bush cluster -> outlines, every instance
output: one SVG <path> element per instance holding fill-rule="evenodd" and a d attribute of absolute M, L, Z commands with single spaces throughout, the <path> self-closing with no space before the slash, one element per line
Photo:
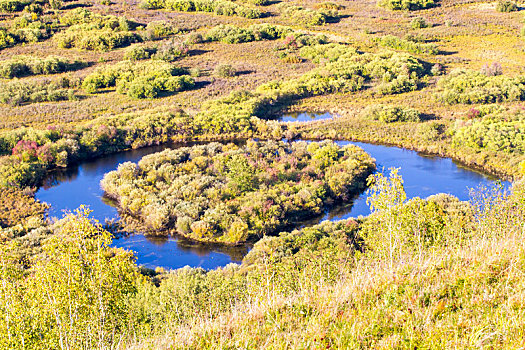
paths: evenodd
<path fill-rule="evenodd" d="M 24 128 L 6 132 L 0 134 L 0 154 L 5 154 L 0 159 L 0 186 L 22 186 L 37 185 L 44 175 L 47 169 L 66 166 L 82 159 L 90 158 L 131 148 L 137 148 L 167 142 L 172 138 L 184 135 L 189 133 L 188 119 L 186 115 L 179 112 L 159 112 L 153 111 L 149 113 L 127 114 L 110 117 L 102 117 L 94 120 L 87 124 L 69 128 L 51 126 L 44 130 Z"/>
<path fill-rule="evenodd" d="M 376 39 L 378 43 L 382 46 L 398 50 L 401 50 L 417 54 L 424 54 L 435 55 L 439 54 L 439 50 L 435 44 L 431 43 L 420 43 L 408 40 L 402 39 L 392 35 L 387 35 Z"/>
<path fill-rule="evenodd" d="M 424 67 L 416 58 L 407 54 L 397 53 L 371 54 L 367 53 L 363 54 L 350 47 L 340 44 L 328 44 L 324 45 L 305 46 L 300 50 L 301 56 L 317 62 L 322 60 L 328 62 L 324 65 L 304 74 L 299 78 L 286 81 L 272 82 L 259 86 L 254 92 L 236 91 L 226 97 L 206 103 L 203 111 L 195 116 L 196 130 L 204 130 L 218 134 L 225 133 L 244 133 L 252 129 L 252 117 L 268 118 L 273 115 L 285 105 L 297 99 L 337 92 L 353 92 L 365 88 L 365 83 L 372 83 L 374 91 L 378 94 L 392 94 L 410 91 L 417 89 L 420 77 L 426 74 Z"/>
<path fill-rule="evenodd" d="M 25 14 L 27 15 L 20 16 L 14 19 L 9 27 L 0 27 L 0 49 L 2 49 L 14 46 L 18 44 L 27 43 L 33 43 L 50 37 L 56 28 L 56 26 L 45 22 L 40 19 L 38 15 L 31 16 L 33 15 Z"/>
<path fill-rule="evenodd" d="M 413 19 L 410 24 L 411 28 L 415 30 L 429 27 L 429 25 L 424 18 L 420 17 L 417 17 Z"/>
<path fill-rule="evenodd" d="M 404 10 L 413 11 L 430 8 L 435 6 L 434 0 L 379 0 L 378 5 L 387 9 L 392 10 Z"/>
<path fill-rule="evenodd" d="M 330 10 L 325 9 L 315 10 L 296 5 L 289 3 L 283 2 L 279 4 L 279 8 L 281 15 L 294 23 L 309 26 L 323 25 L 331 20 L 336 19 L 339 17 L 337 10 L 330 9 Z"/>
<path fill-rule="evenodd" d="M 292 33 L 286 37 L 281 45 L 275 49 L 280 52 L 278 53 L 279 57 L 288 63 L 299 63 L 304 60 L 299 54 L 300 49 L 306 46 L 320 45 L 327 44 L 328 40 L 326 36 L 322 34 L 315 35 L 300 33 Z"/>
<path fill-rule="evenodd" d="M 421 121 L 421 116 L 420 112 L 416 110 L 411 108 L 392 106 L 379 104 L 375 104 L 366 107 L 361 113 L 362 117 L 387 123 L 398 122 L 417 122 Z"/>
<path fill-rule="evenodd" d="M 60 22 L 64 25 L 68 26 L 79 25 L 91 25 L 93 28 L 100 29 L 122 31 L 127 31 L 135 29 L 138 24 L 129 20 L 125 17 L 120 17 L 112 15 L 101 15 L 83 8 L 78 8 L 71 11 L 69 11 L 60 17 Z"/>
<path fill-rule="evenodd" d="M 157 21 L 152 21 L 147 24 L 145 33 L 144 38 L 148 40 L 157 40 L 168 37 L 175 34 L 179 34 L 183 31 L 180 28 L 176 27 L 171 23 L 163 20 Z"/>
<path fill-rule="evenodd" d="M 20 1 L 22 0 L 1 0 L 0 3 L 0 12 L 15 12 L 22 11 L 25 7 L 31 3 L 31 1 L 26 0 Z"/>
<path fill-rule="evenodd" d="M 134 98 L 154 98 L 158 97 L 163 93 L 184 91 L 193 87 L 195 83 L 186 70 L 175 66 L 167 62 L 154 60 L 140 62 L 126 61 L 122 61 L 117 64 L 104 66 L 98 68 L 84 79 L 82 86 L 87 93 L 95 93 L 101 89 L 116 86 L 118 92 Z"/>
<path fill-rule="evenodd" d="M 219 41 L 231 44 L 265 40 L 275 40 L 284 38 L 293 31 L 291 28 L 284 26 L 268 24 L 255 24 L 246 28 L 242 28 L 231 25 L 219 25 L 212 28 L 206 33 L 205 38 L 206 41 Z"/>
<path fill-rule="evenodd" d="M 14 188 L 0 188 L 0 229 L 3 228 L 18 226 L 15 228 L 19 233 L 26 233 L 33 228 L 42 223 L 42 217 L 48 207 L 48 205 L 35 200 L 30 191 L 25 191 Z"/>
<path fill-rule="evenodd" d="M 71 88 L 77 87 L 69 79 L 65 78 L 55 80 L 43 79 L 39 80 L 19 81 L 17 80 L 8 82 L 0 86 L 0 102 L 15 106 L 27 103 L 45 102 L 52 101 L 71 100 L 76 99 L 75 94 L 75 90 Z"/>
<path fill-rule="evenodd" d="M 70 26 L 64 31 L 59 33 L 54 36 L 58 46 L 62 48 L 77 48 L 86 50 L 101 51 L 106 51 L 121 47 L 125 47 L 132 43 L 142 41 L 142 38 L 137 34 L 131 31 L 138 25 L 124 17 L 119 17 L 110 15 L 106 16 L 100 15 L 84 9 L 77 9 L 67 13 L 61 19 L 61 23 Z"/>
<path fill-rule="evenodd" d="M 175 228 L 178 233 L 196 240 L 210 242 L 235 243 L 242 242 L 250 238 L 272 233 L 312 215 L 320 214 L 330 201 L 351 197 L 364 187 L 366 178 L 374 168 L 374 163 L 368 155 L 355 146 L 340 147 L 331 142 L 309 144 L 305 142 L 288 144 L 274 141 L 257 142 L 249 141 L 246 146 L 224 145 L 217 143 L 165 151 L 144 157 L 138 164 L 128 162 L 120 165 L 117 171 L 107 173 L 100 184 L 107 195 L 117 200 L 122 210 L 139 219 L 145 226 L 155 231 Z M 149 179 L 155 179 L 155 187 L 150 186 Z"/>
<path fill-rule="evenodd" d="M 116 48 L 128 46 L 133 43 L 142 41 L 140 36 L 132 32 L 122 31 L 102 30 L 96 29 L 89 25 L 75 25 L 60 33 L 54 36 L 58 46 L 61 48 L 75 48 L 94 51 L 108 51 Z"/>
<path fill-rule="evenodd" d="M 236 69 L 230 65 L 228 64 L 220 64 L 216 66 L 213 73 L 219 77 L 225 78 L 234 77 L 236 74 Z"/>
<path fill-rule="evenodd" d="M 525 114 L 521 111 L 517 111 L 513 113 L 508 111 L 501 111 L 501 109 L 495 109 L 492 111 L 479 111 L 477 118 L 465 121 L 461 120 L 457 120 L 454 126 L 453 133 L 453 143 L 458 146 L 465 146 L 480 150 L 502 151 L 508 153 L 525 154 Z"/>
<path fill-rule="evenodd" d="M 496 10 L 499 12 L 511 12 L 518 11 L 518 9 L 517 5 L 514 1 L 506 0 L 501 0 L 497 2 Z"/>
<path fill-rule="evenodd" d="M 171 39 L 154 46 L 142 45 L 135 45 L 130 47 L 125 51 L 124 58 L 126 60 L 137 60 L 152 59 L 161 60 L 169 62 L 172 62 L 180 58 L 188 55 L 189 49 L 186 44 L 176 39 Z"/>
<path fill-rule="evenodd" d="M 33 56 L 15 56 L 6 60 L 0 61 L 0 76 L 4 78 L 10 78 L 27 76 L 31 75 L 52 74 L 70 71 L 82 68 L 86 66 L 86 63 L 78 60 L 72 61 L 66 58 L 58 56 L 49 56 L 45 58 L 41 58 Z"/>
<path fill-rule="evenodd" d="M 263 14 L 260 10 L 245 6 L 231 1 L 223 0 L 144 0 L 141 4 L 144 8 L 151 9 L 165 9 L 174 11 L 189 12 L 210 12 L 219 15 L 244 17 L 249 19 L 260 18 Z"/>
<path fill-rule="evenodd" d="M 512 78 L 507 76 L 501 75 L 488 76 L 480 72 L 462 69 L 456 69 L 438 81 L 438 89 L 437 96 L 440 101 L 450 104 L 465 103 L 463 104 L 488 103 L 523 100 L 525 97 L 525 77 L 516 77 Z"/>

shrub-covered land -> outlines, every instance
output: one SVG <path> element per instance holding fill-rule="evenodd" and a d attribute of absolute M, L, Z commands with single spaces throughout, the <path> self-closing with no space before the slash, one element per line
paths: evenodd
<path fill-rule="evenodd" d="M 186 44 L 176 39 L 172 39 L 163 42 L 157 45 L 151 46 L 144 44 L 140 44 L 129 47 L 125 52 L 124 59 L 131 60 L 135 60 L 154 59 L 172 62 L 188 55 L 189 49 Z"/>
<path fill-rule="evenodd" d="M 32 195 L 31 189 L 23 191 L 13 188 L 2 188 L 0 199 L 0 228 L 10 228 L 12 232 L 16 232 L 19 234 L 27 232 L 43 225 L 43 221 L 42 217 L 48 206 L 35 200 Z M 0 240 L 7 238 L 0 235 Z"/>
<path fill-rule="evenodd" d="M 67 29 L 55 35 L 54 39 L 60 48 L 76 48 L 85 50 L 104 51 L 112 50 L 116 48 L 127 46 L 132 43 L 141 41 L 142 39 L 138 34 L 131 31 L 136 28 L 137 24 L 124 17 L 119 17 L 111 15 L 105 16 L 97 14 L 85 9 L 80 8 L 69 13 L 60 19 L 61 23 L 68 26 Z"/>
<path fill-rule="evenodd" d="M 42 75 L 60 73 L 79 69 L 85 67 L 86 63 L 78 60 L 72 61 L 63 57 L 57 56 L 50 56 L 43 58 L 32 56 L 17 56 L 6 60 L 0 61 L 0 77 L 7 78 L 21 77 L 31 75 Z"/>
<path fill-rule="evenodd" d="M 0 11 L 5 12 L 15 12 L 23 10 L 26 6 L 30 4 L 30 1 L 10 0 L 4 0 L 0 1 Z"/>
<path fill-rule="evenodd" d="M 338 18 L 338 11 L 335 9 L 322 9 L 316 10 L 305 8 L 302 6 L 294 5 L 286 2 L 282 2 L 279 6 L 279 10 L 280 10 L 283 16 L 290 20 L 294 23 L 309 26 L 323 25 L 329 21 L 334 20 Z"/>
<path fill-rule="evenodd" d="M 383 36 L 377 39 L 377 42 L 382 46 L 398 50 L 402 50 L 416 54 L 422 54 L 435 55 L 439 53 L 439 50 L 435 44 L 431 43 L 419 43 L 408 40 L 403 39 L 390 35 L 386 35 L 388 36 Z"/>
<path fill-rule="evenodd" d="M 82 349 L 320 348 L 435 349 L 520 348 L 523 329 L 524 184 L 518 181 L 509 196 L 494 189 L 475 191 L 469 204 L 444 194 L 407 200 L 395 170 L 389 179 L 377 174 L 367 181 L 373 215 L 336 222 L 327 222 L 287 232 L 303 216 L 337 204 L 330 191 L 346 181 L 353 172 L 332 173 L 318 167 L 321 162 L 309 145 L 302 144 L 303 161 L 295 161 L 292 153 L 277 157 L 266 154 L 255 159 L 241 140 L 339 139 L 385 143 L 445 157 L 516 181 L 525 174 L 525 154 L 522 104 L 523 32 L 519 4 L 508 1 L 486 3 L 452 0 L 437 2 L 422 0 L 305 2 L 254 0 L 146 0 L 144 8 L 125 0 L 87 2 L 0 0 L 0 64 L 2 68 L 0 158 L 0 349 Z M 157 223 L 168 228 L 158 232 L 214 232 L 219 237 L 258 240 L 241 263 L 208 271 L 194 267 L 172 271 L 141 269 L 130 252 L 112 248 L 110 234 L 91 220 L 85 209 L 56 222 L 45 217 L 45 204 L 35 201 L 33 193 L 53 169 L 124 150 L 176 141 L 211 141 L 237 143 L 190 148 L 195 151 L 211 147 L 247 157 L 210 158 L 192 153 L 186 161 L 145 158 L 157 162 L 127 187 L 119 186 L 122 198 L 132 199 L 136 217 L 124 214 L 122 223 L 108 225 L 112 230 L 153 228 Z M 329 111 L 341 117 L 302 123 L 280 123 L 280 114 L 298 111 Z M 175 184 L 196 198 L 183 198 L 184 206 L 172 206 Z M 321 193 L 292 192 L 296 189 L 313 188 L 329 178 Z M 256 141 L 280 149 L 299 147 L 274 141 Z M 198 244 L 199 253 L 217 249 L 214 245 Z M 180 174 L 196 179 L 183 185 Z M 249 171 L 271 163 L 271 170 Z M 210 198 L 211 207 L 201 206 L 202 198 Z"/>
<path fill-rule="evenodd" d="M 263 24 L 255 24 L 246 28 L 242 28 L 230 25 L 219 25 L 210 29 L 207 33 L 206 31 L 205 40 L 210 41 L 219 41 L 231 44 L 265 40 L 271 40 L 282 39 L 294 31 L 289 27 L 277 25 Z"/>
<path fill-rule="evenodd" d="M 509 101 L 517 101 L 525 99 L 525 77 L 509 77 L 505 75 L 487 75 L 480 72 L 469 70 L 459 69 L 452 72 L 439 80 L 437 97 L 440 101 L 449 104 L 465 103 L 463 104 L 489 103 Z"/>
<path fill-rule="evenodd" d="M 155 98 L 164 93 L 172 93 L 186 90 L 194 87 L 195 83 L 193 79 L 187 74 L 187 70 L 177 67 L 169 63 L 155 60 L 139 62 L 127 61 L 122 61 L 115 65 L 110 65 L 99 68 L 84 79 L 82 86 L 86 92 L 95 93 L 101 89 L 115 86 L 118 92 L 134 98 Z"/>
<path fill-rule="evenodd" d="M 506 111 L 502 112 L 495 111 L 486 115 L 473 119 L 466 120 L 456 120 L 453 131 L 453 141 L 455 145 L 467 146 L 475 149 L 484 150 L 500 151 L 508 153 L 525 154 L 525 115 L 520 109 L 514 112 Z"/>
<path fill-rule="evenodd" d="M 263 14 L 259 9 L 250 7 L 227 0 L 144 0 L 141 5 L 145 8 L 150 9 L 165 9 L 173 11 L 190 12 L 209 12 L 217 15 L 245 17 L 251 19 L 259 18 L 263 16 Z"/>
<path fill-rule="evenodd" d="M 0 151 L 4 156 L 0 157 L 0 186 L 17 186 L 38 185 L 45 175 L 47 170 L 57 167 L 64 167 L 79 160 L 116 152 L 131 148 L 137 148 L 155 144 L 164 143 L 177 138 L 183 138 L 188 131 L 188 116 L 180 112 L 169 112 L 153 111 L 149 113 L 130 113 L 114 117 L 102 117 L 86 124 L 72 128 L 57 126 L 51 126 L 46 130 L 40 130 L 29 128 L 24 128 L 1 134 L 0 139 Z"/>
<path fill-rule="evenodd" d="M 421 113 L 415 109 L 398 107 L 394 106 L 390 106 L 378 104 L 379 105 L 375 105 L 367 106 L 361 113 L 364 118 L 368 118 L 373 120 L 377 120 L 385 123 L 400 122 L 417 122 L 421 121 Z"/>
<path fill-rule="evenodd" d="M 72 100 L 76 99 L 75 94 L 76 82 L 70 80 L 66 78 L 61 78 L 52 80 L 48 79 L 30 80 L 21 80 L 23 81 L 14 80 L 6 83 L 0 86 L 0 102 L 12 105 L 19 105 L 27 103 L 32 103 L 53 101 Z"/>
<path fill-rule="evenodd" d="M 436 5 L 435 4 L 434 0 L 379 0 L 378 5 L 390 10 L 405 10 L 412 11 L 430 8 Z"/>
<path fill-rule="evenodd" d="M 397 53 L 373 54 L 363 54 L 348 46 L 339 44 L 306 46 L 300 50 L 301 56 L 317 62 L 321 60 L 329 62 L 324 65 L 309 72 L 296 79 L 282 82 L 272 82 L 260 86 L 252 92 L 248 91 L 234 92 L 224 98 L 211 101 L 205 105 L 204 111 L 198 114 L 194 119 L 198 128 L 211 132 L 220 133 L 245 132 L 251 129 L 251 118 L 271 116 L 288 104 L 298 99 L 307 97 L 339 92 L 353 92 L 361 90 L 372 85 L 374 92 L 380 95 L 393 94 L 416 90 L 421 79 L 426 73 L 424 66 L 416 58 L 407 54 Z"/>
<path fill-rule="evenodd" d="M 31 15 L 27 14 L 16 18 L 7 26 L 0 26 L 0 50 L 21 44 L 34 43 L 49 38 L 57 28 L 57 24 L 49 21 L 35 14 Z"/>
<path fill-rule="evenodd" d="M 101 184 L 107 196 L 117 200 L 121 210 L 137 218 L 152 231 L 172 229 L 178 233 L 196 240 L 208 242 L 238 243 L 254 237 L 270 234 L 312 215 L 319 215 L 330 202 L 351 198 L 363 188 L 366 177 L 374 168 L 374 163 L 364 152 L 353 146 L 340 147 L 333 143 L 310 143 L 257 142 L 249 141 L 246 146 L 222 145 L 217 143 L 165 151 L 144 157 L 138 164 L 124 162 L 117 171 L 106 174 Z M 151 179 L 155 179 L 155 187 L 151 187 Z"/>

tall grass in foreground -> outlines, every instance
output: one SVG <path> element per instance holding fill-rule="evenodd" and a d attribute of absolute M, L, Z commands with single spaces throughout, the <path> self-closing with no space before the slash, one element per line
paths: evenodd
<path fill-rule="evenodd" d="M 461 202 L 452 196 L 442 195 L 406 200 L 401 179 L 394 169 L 388 179 L 380 174 L 371 178 L 370 203 L 374 211 L 369 217 L 322 224 L 261 239 L 239 265 L 208 271 L 196 268 L 139 273 L 130 254 L 120 249 L 109 248 L 109 235 L 87 219 L 85 210 L 14 241 L 12 247 L 0 246 L 0 348 L 72 348 L 230 349 L 275 348 L 283 349 L 338 348 L 519 348 L 525 332 L 525 185 L 517 182 L 509 195 L 496 187 L 477 191 L 471 203 Z M 37 254 L 23 257 L 23 246 L 35 249 Z M 38 253 L 37 235 L 47 237 Z"/>
<path fill-rule="evenodd" d="M 525 204 L 523 183 L 514 186 L 512 194 L 508 195 L 498 189 L 483 189 L 475 193 L 471 207 L 441 195 L 432 199 L 442 203 L 448 201 L 445 225 L 453 225 L 444 229 L 445 237 L 420 249 L 417 245 L 408 245 L 419 231 L 389 230 L 378 227 L 374 239 L 391 241 L 374 242 L 364 241 L 371 246 L 362 253 L 356 253 L 352 263 L 344 262 L 339 268 L 340 274 L 334 283 L 327 283 L 325 279 L 301 279 L 298 289 L 292 293 L 279 293 L 270 278 L 262 283 L 267 290 L 233 307 L 231 311 L 214 318 L 199 317 L 163 336 L 143 341 L 134 348 L 197 348 L 201 349 L 252 348 L 380 348 L 384 349 L 415 348 L 522 348 L 525 329 L 525 280 L 523 274 L 525 267 Z M 380 192 L 385 207 L 395 212 L 397 202 L 403 197 L 396 174 L 390 179 L 376 178 L 385 191 Z M 384 211 L 372 215 L 386 215 Z M 413 218 L 421 218 L 421 212 Z"/>

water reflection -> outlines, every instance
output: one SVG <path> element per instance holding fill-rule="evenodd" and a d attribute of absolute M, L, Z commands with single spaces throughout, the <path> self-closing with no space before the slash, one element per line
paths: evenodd
<path fill-rule="evenodd" d="M 247 253 L 249 249 L 249 245 L 230 247 L 203 245 L 188 242 L 183 239 L 170 236 L 166 237 L 147 236 L 136 234 L 115 239 L 113 245 L 134 251 L 138 259 L 139 264 L 150 268 L 154 268 L 160 266 L 167 268 L 175 268 L 182 267 L 186 265 L 194 267 L 201 267 L 205 269 L 211 269 L 231 263 L 240 263 L 242 259 Z"/>
<path fill-rule="evenodd" d="M 301 113 L 292 113 L 284 115 L 278 119 L 281 121 L 284 122 L 305 122 L 321 120 L 331 119 L 335 116 L 329 112 L 321 113 L 299 112 Z"/>

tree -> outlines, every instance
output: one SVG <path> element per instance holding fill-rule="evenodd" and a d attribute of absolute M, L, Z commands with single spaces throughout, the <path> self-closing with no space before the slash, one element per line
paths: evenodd
<path fill-rule="evenodd" d="M 116 347 L 130 332 L 131 311 L 128 307 L 128 301 L 136 292 L 136 283 L 140 277 L 131 252 L 110 247 L 111 234 L 103 230 L 99 224 L 89 219 L 89 210 L 82 207 L 73 214 L 69 214 L 55 226 L 55 232 L 43 246 L 43 255 L 33 260 L 26 271 L 15 270 L 4 258 L 0 258 L 0 270 L 2 278 L 0 285 L 1 309 L 4 316 L 0 322 L 0 348 L 58 348 L 63 349 Z"/>
<path fill-rule="evenodd" d="M 379 244 L 384 244 L 388 242 L 388 246 L 384 248 L 389 251 L 390 267 L 393 268 L 394 256 L 400 245 L 399 231 L 397 227 L 399 223 L 399 218 L 395 212 L 395 208 L 401 206 L 406 200 L 406 194 L 403 185 L 403 180 L 399 172 L 399 168 L 390 168 L 390 174 L 388 179 L 381 172 L 370 176 L 368 180 L 370 188 L 367 192 L 371 195 L 367 198 L 367 203 L 370 207 L 372 213 L 383 217 L 386 223 L 386 231 L 381 224 L 377 229 L 376 233 L 380 236 L 376 238 Z"/>

